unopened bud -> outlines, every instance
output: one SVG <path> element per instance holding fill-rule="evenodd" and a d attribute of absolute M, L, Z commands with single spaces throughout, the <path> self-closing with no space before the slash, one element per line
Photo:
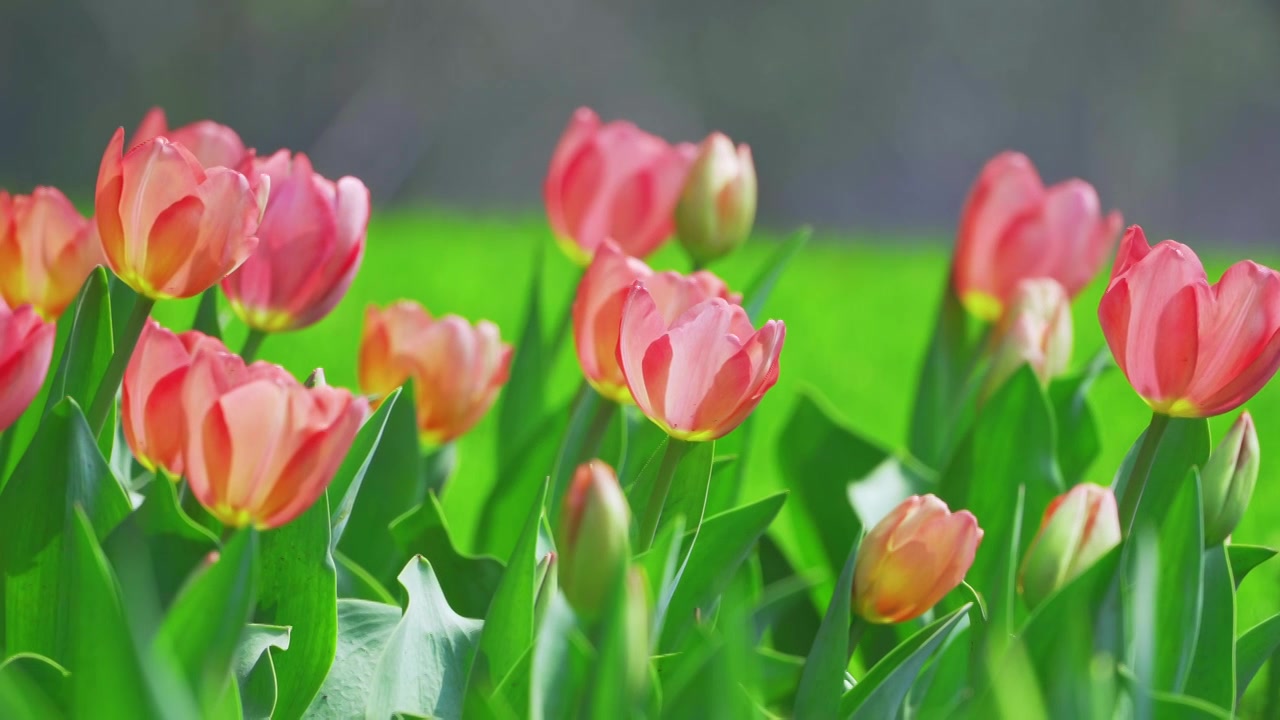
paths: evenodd
<path fill-rule="evenodd" d="M 570 603 L 578 613 L 589 620 L 597 617 L 630 560 L 629 533 L 629 509 L 613 468 L 599 460 L 593 460 L 578 467 L 566 496 L 557 541 L 559 556 L 559 583 Z"/>
<path fill-rule="evenodd" d="M 1072 350 L 1073 336 L 1070 300 L 1061 284 L 1050 278 L 1037 278 L 1020 282 L 1008 309 L 997 326 L 993 337 L 995 344 L 986 383 L 986 395 L 990 394 L 1006 381 L 1024 364 L 1029 364 L 1043 384 L 1064 373 L 1069 364 Z"/>
<path fill-rule="evenodd" d="M 717 131 L 708 136 L 699 147 L 698 154 L 689 171 L 675 214 L 677 237 L 696 264 L 702 266 L 731 252 L 744 242 L 750 234 L 755 218 L 757 199 L 757 179 L 750 149 L 746 144 L 735 147 L 730 139 Z"/>
<path fill-rule="evenodd" d="M 1121 530 L 1116 500 L 1111 490 L 1094 484 L 1084 483 L 1057 497 L 1047 507 L 1039 530 L 1024 558 L 1019 577 L 1019 588 L 1029 606 L 1034 608 L 1055 591 L 1086 570 L 1121 541 Z"/>
<path fill-rule="evenodd" d="M 1253 493 L 1259 470 L 1259 445 L 1253 421 L 1248 412 L 1242 412 L 1213 452 L 1201 471 L 1204 518 L 1204 533 L 1206 546 L 1211 547 L 1225 541 L 1241 519 Z"/>

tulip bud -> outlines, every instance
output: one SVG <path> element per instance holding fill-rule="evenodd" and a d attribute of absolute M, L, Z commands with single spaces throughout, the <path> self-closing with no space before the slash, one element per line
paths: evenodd
<path fill-rule="evenodd" d="M 569 602 L 579 614 L 588 619 L 596 619 L 630 559 L 629 534 L 629 510 L 615 473 L 609 465 L 599 460 L 593 460 L 578 467 L 565 500 L 557 541 L 560 563 L 559 582 Z"/>
<path fill-rule="evenodd" d="M 1021 281 L 1014 295 L 1010 308 L 997 327 L 992 362 L 986 381 L 987 395 L 999 387 L 1024 364 L 1029 364 L 1041 381 L 1046 384 L 1066 370 L 1070 360 L 1073 336 L 1070 301 L 1062 285 L 1049 277 Z"/>
<path fill-rule="evenodd" d="M 733 251 L 749 237 L 755 217 L 757 200 L 757 179 L 749 146 L 742 144 L 735 148 L 731 140 L 722 133 L 716 132 L 707 137 L 700 146 L 685 182 L 675 213 L 677 238 L 698 267 L 703 266 Z"/>
<path fill-rule="evenodd" d="M 1213 452 L 1201 471 L 1204 517 L 1204 533 L 1206 546 L 1211 547 L 1226 540 L 1240 520 L 1253 492 L 1259 469 L 1259 446 L 1254 424 L 1249 412 L 1243 412 L 1238 418 Z"/>
<path fill-rule="evenodd" d="M 1035 607 L 1052 593 L 1083 572 L 1120 542 L 1121 532 L 1116 500 L 1111 490 L 1097 485 L 1087 483 L 1076 486 L 1050 503 L 1045 512 L 1040 529 L 1027 551 L 1020 571 L 1019 588 L 1030 607 Z"/>

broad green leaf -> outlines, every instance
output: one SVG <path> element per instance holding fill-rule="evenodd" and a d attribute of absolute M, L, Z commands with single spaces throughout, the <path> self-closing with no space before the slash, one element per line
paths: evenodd
<path fill-rule="evenodd" d="M 1152 453 L 1152 458 L 1144 489 L 1137 507 L 1135 528 L 1138 522 L 1154 525 L 1160 525 L 1191 467 L 1202 467 L 1209 457 L 1211 446 L 1208 421 L 1202 418 L 1165 418 L 1162 432 Z M 1125 524 L 1124 503 L 1125 491 L 1132 480 L 1131 474 L 1142 471 L 1134 466 L 1146 442 L 1150 427 L 1135 442 L 1118 471 L 1113 484 L 1113 490 L 1121 506 L 1121 523 Z"/>
<path fill-rule="evenodd" d="M 841 705 L 845 671 L 850 655 L 849 639 L 853 577 L 859 542 L 856 538 L 849 551 L 819 631 L 805 661 L 805 665 L 797 691 L 794 716 L 798 718 L 819 718 L 836 717 Z"/>
<path fill-rule="evenodd" d="M 651 538 L 638 538 L 643 517 L 649 512 L 662 466 L 668 462 L 672 452 L 680 452 L 656 529 L 659 532 L 676 517 L 683 517 L 688 528 L 696 529 L 704 515 L 708 490 L 714 463 L 714 441 L 672 445 L 672 439 L 663 444 L 662 456 L 651 460 L 630 488 L 626 489 L 628 503 L 637 519 L 633 526 L 633 546 L 640 547 Z"/>
<path fill-rule="evenodd" d="M 138 295 L 126 284 L 113 274 L 109 274 L 108 279 L 112 325 L 114 329 L 113 338 L 113 343 L 118 344 L 126 329 L 127 319 L 131 314 Z"/>
<path fill-rule="evenodd" d="M 790 705 L 803 671 L 805 658 L 777 652 L 767 648 L 757 648 L 755 652 L 757 664 L 761 671 L 760 700 L 771 706 Z"/>
<path fill-rule="evenodd" d="M 713 481 L 709 488 L 705 514 L 710 515 L 719 514 L 737 505 L 747 480 L 747 472 L 755 446 L 753 435 L 756 415 L 753 413 L 746 418 L 738 428 L 716 441 L 716 451 L 719 456 L 713 469 Z M 722 459 L 732 458 L 732 462 L 726 469 L 721 465 Z"/>
<path fill-rule="evenodd" d="M 322 496 L 314 505 L 288 524 L 262 533 L 260 543 L 257 623 L 293 627 L 289 650 L 273 657 L 277 678 L 277 697 L 276 716 L 282 718 L 299 717 L 311 703 L 333 664 L 337 640 L 337 597 L 335 564 L 331 553 L 330 512 L 327 496 Z"/>
<path fill-rule="evenodd" d="M 339 598 L 349 598 L 360 599 L 391 604 L 398 604 L 398 600 L 374 577 L 352 560 L 344 555 L 339 551 L 334 551 L 334 560 L 337 573 L 337 590 Z"/>
<path fill-rule="evenodd" d="M 493 557 L 468 555 L 457 550 L 450 533 L 441 505 L 434 494 L 428 494 L 427 498 L 417 507 L 393 521 L 389 530 L 402 552 L 409 556 L 420 554 L 428 560 L 436 574 L 450 604 L 463 616 L 479 619 L 484 617 L 503 575 L 503 564 Z"/>
<path fill-rule="evenodd" d="M 1236 644 L 1236 686 L 1235 690 L 1237 699 L 1242 697 L 1256 674 L 1280 647 L 1280 615 L 1275 615 L 1259 623 L 1242 634 Z"/>
<path fill-rule="evenodd" d="M 545 415 L 540 421 L 530 421 L 538 430 L 527 446 L 508 460 L 498 460 L 497 478 L 485 503 L 478 526 L 479 534 L 479 547 L 486 553 L 498 558 L 509 557 L 519 539 L 524 520 L 553 469 L 557 444 L 544 439 L 562 437 L 571 411 L 569 406 Z"/>
<path fill-rule="evenodd" d="M 647 620 L 646 600 L 642 586 L 637 593 L 628 592 L 628 578 L 626 572 L 618 576 L 603 613 L 597 635 L 598 656 L 592 665 L 593 671 L 590 683 L 591 717 L 620 718 L 638 714 L 640 698 L 634 692 L 639 690 L 630 683 L 631 653 L 640 653 L 647 661 L 649 653 L 647 632 L 636 634 L 629 633 L 628 623 L 633 613 Z M 641 643 L 640 649 L 634 646 Z"/>
<path fill-rule="evenodd" d="M 1233 720 L 1234 716 L 1230 713 L 1207 702 L 1198 698 L 1168 693 L 1152 693 L 1151 697 L 1152 703 L 1151 709 L 1153 717 L 1163 720 Z"/>
<path fill-rule="evenodd" d="M 1096 421 L 1088 400 L 1088 395 L 1096 379 L 1114 366 L 1109 349 L 1104 346 L 1083 369 L 1070 376 L 1054 380 L 1050 385 L 1048 393 L 1054 410 L 1058 434 L 1057 455 L 1065 486 L 1070 487 L 1085 480 L 1086 473 L 1100 452 L 1101 444 Z"/>
<path fill-rule="evenodd" d="M 639 409 L 632 405 L 622 407 L 624 444 L 624 451 L 616 469 L 620 483 L 627 490 L 634 486 L 644 470 L 657 471 L 667 440 L 665 432 L 641 413 Z"/>
<path fill-rule="evenodd" d="M 753 323 L 758 323 L 764 307 L 775 286 L 791 261 L 803 248 L 811 238 L 813 231 L 810 226 L 803 226 L 789 236 L 762 266 L 760 270 L 743 295 L 743 306 Z"/>
<path fill-rule="evenodd" d="M 940 468 L 945 464 L 954 435 L 953 427 L 959 414 L 967 373 L 971 366 L 971 356 L 973 352 L 969 338 L 969 322 L 963 307 L 952 289 L 948 278 L 945 283 L 934 330 L 925 356 L 916 390 L 908 444 L 912 454 L 930 467 Z"/>
<path fill-rule="evenodd" d="M 64 704 L 69 695 L 70 672 L 54 661 L 41 655 L 29 653 L 21 653 L 9 657 L 0 662 L 0 717 L 25 718 L 45 718 L 64 717 L 67 709 Z"/>
<path fill-rule="evenodd" d="M 291 628 L 271 625 L 250 624 L 245 629 L 234 655 L 232 669 L 237 685 L 243 715 L 246 720 L 265 720 L 272 717 L 276 702 L 276 677 L 272 655 L 273 650 L 288 651 Z"/>
<path fill-rule="evenodd" d="M 531 439 L 538 438 L 537 427 L 530 424 L 530 419 L 545 417 L 548 410 L 546 399 L 546 380 L 557 350 L 545 337 L 542 301 L 544 253 L 539 245 L 527 297 L 525 318 L 510 367 L 509 379 L 502 392 L 497 413 L 498 417 L 498 467 L 507 467 L 513 459 L 523 454 Z"/>
<path fill-rule="evenodd" d="M 966 604 L 926 626 L 878 662 L 858 684 L 844 695 L 839 704 L 840 715 L 858 720 L 869 720 L 896 716 L 898 711 L 924 665 L 972 606 Z"/>
<path fill-rule="evenodd" d="M 379 447 L 391 414 L 405 392 L 403 387 L 394 390 L 385 397 L 371 417 L 360 428 L 341 466 L 327 489 L 327 493 L 331 501 L 331 542 L 336 546 L 343 535 L 354 504 Z"/>
<path fill-rule="evenodd" d="M 65 549 L 76 526 L 74 508 L 82 508 L 98 539 L 106 535 L 130 512 L 130 504 L 118 482 L 112 477 L 76 401 L 67 398 L 51 408 L 0 496 L 0 570 L 3 578 L 4 620 L 1 624 L 7 653 L 33 652 L 67 664 L 60 618 L 81 599 L 72 591 L 74 566 Z"/>
<path fill-rule="evenodd" d="M 552 600 L 537 637 L 531 673 L 532 718 L 538 720 L 574 717 L 580 714 L 579 704 L 588 694 L 593 651 L 574 612 L 560 592 Z"/>
<path fill-rule="evenodd" d="M 1275 556 L 1278 552 L 1273 548 L 1251 545 L 1244 545 L 1230 544 L 1225 546 L 1235 584 L 1237 588 L 1246 576 L 1259 565 Z"/>
<path fill-rule="evenodd" d="M 667 717 L 706 720 L 733 720 L 752 716 L 750 700 L 739 683 L 739 671 L 743 658 L 734 657 L 733 652 L 724 634 L 700 626 L 697 640 L 681 653 L 657 657 L 657 675 L 662 678 L 662 716 Z M 797 712 L 794 717 L 801 718 L 807 717 Z"/>
<path fill-rule="evenodd" d="M 562 501 L 569 488 L 570 481 L 577 466 L 595 457 L 610 421 L 618 411 L 617 404 L 602 397 L 585 382 L 574 401 L 567 428 L 560 442 L 551 476 L 551 492 L 548 509 L 552 526 L 558 525 Z"/>
<path fill-rule="evenodd" d="M 649 586 L 657 600 L 670 597 L 674 591 L 674 585 L 677 580 L 683 555 L 685 534 L 683 517 L 678 517 L 660 531 L 650 549 L 636 556 L 634 563 L 645 575 L 649 582 Z M 656 633 L 662 631 L 662 619 L 665 614 L 665 608 L 657 607 L 661 603 L 655 603 L 655 621 L 652 629 Z"/>
<path fill-rule="evenodd" d="M 758 540 L 776 516 L 786 499 L 786 493 L 779 493 L 759 501 L 705 519 L 695 538 L 692 532 L 685 537 L 687 559 L 666 611 L 659 648 L 667 652 L 677 651 L 692 628 L 698 611 L 705 615 L 710 611 L 741 565 L 753 550 Z"/>
<path fill-rule="evenodd" d="M 103 267 L 97 267 L 87 278 L 74 304 L 59 321 L 59 332 L 66 328 L 66 339 L 60 355 L 46 402 L 46 413 L 66 397 L 74 398 L 81 406 L 87 406 L 92 400 L 113 352 L 112 323 L 107 274 Z"/>
<path fill-rule="evenodd" d="M 330 670 L 304 717 L 334 720 L 345 720 L 364 717 L 379 662 L 387 642 L 401 621 L 402 615 L 400 607 L 361 600 L 344 599 L 337 601 L 337 640 L 336 653 Z M 284 715 L 277 713 L 277 717 L 293 717 Z"/>
<path fill-rule="evenodd" d="M 218 302 L 219 288 L 215 286 L 203 291 L 193 321 L 192 329 L 214 338 L 222 339 L 222 324 L 219 319 Z"/>
<path fill-rule="evenodd" d="M 1235 710 L 1236 667 L 1236 641 L 1235 584 L 1232 577 L 1230 564 L 1224 546 L 1217 545 L 1204 551 L 1204 599 L 1199 635 L 1185 691 L 1187 695 L 1200 698 L 1230 712 Z"/>
<path fill-rule="evenodd" d="M 1183 481 L 1157 532 L 1159 567 L 1157 592 L 1156 641 L 1151 689 L 1158 691 L 1182 694 L 1195 652 L 1204 601 L 1204 563 L 1203 516 L 1199 474 L 1193 468 Z"/>
<path fill-rule="evenodd" d="M 812 646 L 819 630 L 821 619 L 812 597 L 824 575 L 819 572 L 798 572 L 769 533 L 760 538 L 758 553 L 762 574 L 762 584 L 765 589 L 758 610 L 758 626 L 762 629 L 772 627 L 777 629 L 770 638 L 773 649 L 791 655 L 806 656 Z M 809 589 L 797 600 L 768 603 L 774 597 L 784 598 L 794 593 L 797 585 Z M 833 587 L 835 581 L 828 581 Z"/>

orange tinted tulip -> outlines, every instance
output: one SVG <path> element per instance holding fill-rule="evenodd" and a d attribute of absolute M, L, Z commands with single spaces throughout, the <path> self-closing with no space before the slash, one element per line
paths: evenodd
<path fill-rule="evenodd" d="M 94 222 L 83 217 L 58 189 L 50 187 L 37 187 L 30 196 L 15 195 L 0 191 L 0 295 L 12 308 L 31 303 L 44 318 L 55 321 L 73 301 L 93 268 L 104 262 Z"/>
<path fill-rule="evenodd" d="M 20 417 L 41 389 L 48 371 L 52 355 L 56 331 L 55 324 L 43 320 L 31 305 L 25 305 L 12 310 L 0 300 L 0 431 L 5 430 Z"/>
<path fill-rule="evenodd" d="M 170 130 L 163 110 L 157 107 L 150 110 L 144 117 L 128 143 L 131 148 L 160 135 L 187 148 L 205 168 L 218 166 L 236 169 L 251 155 L 237 133 L 229 127 L 209 120 L 197 121 L 182 127 Z"/>

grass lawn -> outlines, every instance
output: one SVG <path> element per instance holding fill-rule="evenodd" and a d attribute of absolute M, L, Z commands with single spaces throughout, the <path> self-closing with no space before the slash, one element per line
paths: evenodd
<path fill-rule="evenodd" d="M 746 499 L 754 499 L 782 488 L 774 468 L 776 440 L 800 391 L 816 393 L 854 429 L 892 448 L 904 445 L 915 380 L 932 323 L 950 248 L 948 241 L 898 243 L 891 237 L 838 238 L 820 235 L 793 261 L 768 302 L 767 316 L 785 320 L 788 330 L 779 383 L 760 405 L 756 439 L 768 447 L 753 457 Z M 370 226 L 367 256 L 347 297 L 330 317 L 308 330 L 267 339 L 259 356 L 283 364 L 302 377 L 314 367 L 324 367 L 330 384 L 352 386 L 365 305 L 407 298 L 418 300 L 434 314 L 452 313 L 496 321 L 509 342 L 518 338 L 528 288 L 537 256 L 544 255 L 545 300 L 551 318 L 559 318 L 577 285 L 577 271 L 554 246 L 541 216 L 477 218 L 432 211 L 383 213 Z M 1257 492 L 1234 541 L 1280 546 L 1280 486 L 1268 454 L 1280 448 L 1280 383 L 1273 383 L 1247 406 L 1255 416 L 1265 458 Z M 1102 454 L 1088 476 L 1093 482 L 1108 484 L 1127 449 L 1145 426 L 1150 414 L 1117 370 L 1099 381 L 1091 397 L 1102 434 Z M 460 468 L 444 498 L 452 526 L 465 544 L 474 533 L 477 515 L 493 474 L 489 459 L 496 426 L 491 415 L 459 444 Z M 1280 609 L 1280 561 L 1267 564 L 1241 587 L 1240 632 Z M 1105 281 L 1101 277 L 1075 302 L 1076 362 L 1083 363 L 1104 344 L 1095 311 Z M 738 290 L 749 283 L 774 247 L 764 238 L 713 268 Z M 570 343 L 565 344 L 551 382 L 555 391 L 567 400 L 580 380 Z M 162 303 L 156 316 L 176 329 L 188 328 L 194 303 Z M 687 267 L 678 248 L 667 247 L 652 260 L 655 267 Z M 792 518 L 785 507 L 774 529 L 785 544 L 793 536 Z M 1217 252 L 1207 259 L 1214 279 L 1236 256 Z M 1214 421 L 1214 439 L 1222 434 L 1234 415 Z M 231 332 L 228 344 L 237 349 L 238 336 Z M 1277 258 L 1255 257 L 1268 265 Z"/>

